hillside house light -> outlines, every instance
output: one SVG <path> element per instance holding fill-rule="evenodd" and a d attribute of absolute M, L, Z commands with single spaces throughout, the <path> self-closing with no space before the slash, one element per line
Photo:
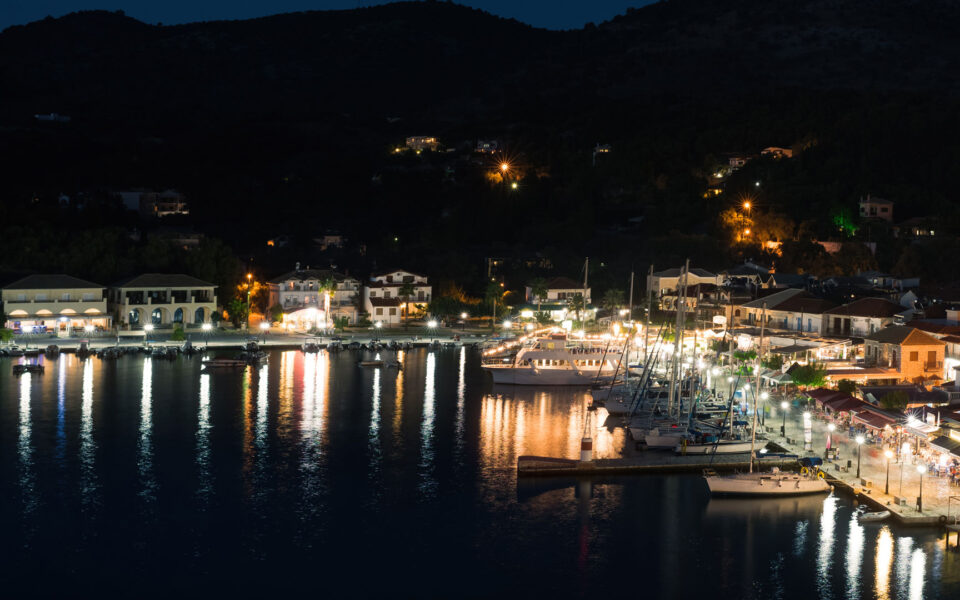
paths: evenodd
<path fill-rule="evenodd" d="M 500 164 L 500 168 L 501 172 L 507 172 L 510 168 L 508 163 L 504 162 Z"/>
<path fill-rule="evenodd" d="M 759 182 L 761 181 L 756 181 L 755 183 L 755 187 L 759 187 L 761 183 Z"/>
<path fill-rule="evenodd" d="M 514 190 L 518 189 L 518 183 L 516 182 L 512 182 L 511 185 L 511 189 L 515 189 Z"/>
<path fill-rule="evenodd" d="M 744 202 L 743 207 L 745 210 L 749 211 L 751 208 L 751 204 L 748 200 L 747 202 Z"/>

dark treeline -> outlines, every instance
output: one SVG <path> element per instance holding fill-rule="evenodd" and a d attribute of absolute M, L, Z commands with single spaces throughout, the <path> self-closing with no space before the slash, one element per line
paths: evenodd
<path fill-rule="evenodd" d="M 950 2 L 903 3 L 827 2 L 672 0 L 578 32 L 546 32 L 455 5 L 424 3 L 171 27 L 146 25 L 113 13 L 84 13 L 10 29 L 0 35 L 0 80 L 9 92 L 0 106 L 0 157 L 4 165 L 1 272 L 61 270 L 107 282 L 136 270 L 182 269 L 229 286 L 246 267 L 269 275 L 303 261 L 360 271 L 399 265 L 457 282 L 470 293 L 481 294 L 486 256 L 547 256 L 559 274 L 577 277 L 584 255 L 592 256 L 594 287 L 624 287 L 629 268 L 676 266 L 685 258 L 712 270 L 746 258 L 771 261 L 783 269 L 828 274 L 866 267 L 909 272 L 932 282 L 952 279 L 935 258 L 953 248 L 960 223 L 952 171 L 960 158 L 960 113 L 952 75 L 960 43 L 944 23 L 958 21 Z M 201 251 L 160 250 L 149 226 L 112 212 L 104 199 L 97 210 L 62 208 L 58 196 L 136 187 L 177 188 L 192 201 L 189 225 L 207 236 Z M 938 241 L 918 245 L 893 237 L 892 229 L 857 221 L 857 199 L 868 194 L 895 200 L 896 221 L 918 216 L 936 218 Z M 756 154 L 767 146 L 793 147 L 799 153 L 791 160 L 755 159 L 728 179 L 723 194 L 705 199 L 707 179 L 729 152 Z M 757 228 L 783 242 L 783 256 L 765 255 L 759 245 L 737 243 L 722 215 L 747 198 Z M 468 148 L 478 139 L 500 139 L 512 168 L 506 181 L 495 177 L 498 159 L 469 158 Z M 877 256 L 829 256 L 809 244 L 809 239 L 878 243 Z M 367 250 L 320 255 L 310 240 L 326 230 L 336 229 Z M 408 135 L 436 135 L 451 152 L 391 153 Z M 33 113 L 70 114 L 70 123 L 35 123 Z M 518 286 L 536 270 L 517 266 L 509 285 Z M 285 247 L 267 247 L 266 241 L 282 234 L 292 241 Z M 613 152 L 591 158 L 596 143 L 610 144 Z M 132 227 L 146 229 L 138 240 L 128 235 Z"/>

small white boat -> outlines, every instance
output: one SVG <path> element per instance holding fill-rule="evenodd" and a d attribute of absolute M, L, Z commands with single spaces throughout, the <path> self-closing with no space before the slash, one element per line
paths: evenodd
<path fill-rule="evenodd" d="M 859 514 L 858 521 L 862 523 L 881 522 L 889 518 L 891 515 L 891 511 L 877 511 L 873 512 L 866 512 Z"/>
<path fill-rule="evenodd" d="M 831 489 L 820 471 L 810 471 L 806 473 L 784 473 L 775 467 L 769 472 L 741 473 L 723 476 L 710 472 L 704 473 L 704 478 L 712 495 L 720 495 L 774 497 L 826 493 Z"/>

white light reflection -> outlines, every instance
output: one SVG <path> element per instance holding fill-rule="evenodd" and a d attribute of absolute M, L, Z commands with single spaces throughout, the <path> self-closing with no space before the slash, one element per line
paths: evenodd
<path fill-rule="evenodd" d="M 67 360 L 65 356 L 61 356 L 58 361 L 57 392 L 57 416 L 56 439 L 56 456 L 59 462 L 64 458 L 66 441 L 65 430 L 65 406 L 66 372 Z"/>
<path fill-rule="evenodd" d="M 832 560 L 835 532 L 835 521 L 837 510 L 837 498 L 831 494 L 824 502 L 821 518 L 817 564 L 817 585 L 820 598 L 832 598 L 830 587 L 830 572 L 832 565 Z"/>
<path fill-rule="evenodd" d="M 910 580 L 910 574 L 911 554 L 913 550 L 913 539 L 909 537 L 903 537 L 896 540 L 896 558 L 895 562 L 896 576 L 896 584 L 897 590 L 896 597 L 901 598 L 906 595 L 906 588 Z"/>
<path fill-rule="evenodd" d="M 909 600 L 922 600 L 925 575 L 925 556 L 922 548 L 916 548 L 911 555 L 910 566 L 909 595 Z"/>
<path fill-rule="evenodd" d="M 798 557 L 803 555 L 809 528 L 809 521 L 807 520 L 797 521 L 794 537 L 794 555 Z"/>
<path fill-rule="evenodd" d="M 20 465 L 20 486 L 23 496 L 24 512 L 28 514 L 35 510 L 37 502 L 34 477 L 32 470 L 33 465 L 31 402 L 32 378 L 31 373 L 23 373 L 20 377 L 19 421 L 18 453 Z"/>
<path fill-rule="evenodd" d="M 436 352 L 428 352 L 426 360 L 426 372 L 423 405 L 423 419 L 421 427 L 421 437 L 422 443 L 420 468 L 427 471 L 431 466 L 434 458 L 433 437 L 433 432 L 435 416 L 435 388 Z M 435 483 L 431 475 L 427 473 L 422 473 L 426 478 L 423 485 L 429 487 L 433 487 Z"/>
<path fill-rule="evenodd" d="M 893 537 L 889 528 L 884 526 L 878 534 L 876 545 L 875 574 L 875 596 L 877 600 L 890 600 L 890 590 L 889 590 L 894 544 Z"/>
<path fill-rule="evenodd" d="M 457 397 L 456 432 L 456 441 L 458 449 L 462 449 L 464 442 L 465 395 L 465 375 L 466 353 L 466 347 L 461 345 L 458 374 Z"/>
<path fill-rule="evenodd" d="M 864 531 L 858 520 L 856 510 L 850 517 L 847 545 L 847 596 L 852 600 L 858 600 L 860 597 L 860 587 L 861 567 L 863 558 L 864 536 Z"/>
<path fill-rule="evenodd" d="M 257 410 L 256 441 L 258 455 L 265 450 L 268 420 L 268 392 L 269 368 L 267 364 L 263 364 L 258 371 Z"/>
<path fill-rule="evenodd" d="M 154 499 L 155 483 L 153 479 L 152 416 L 152 358 L 146 357 L 143 362 L 142 386 L 138 454 L 138 468 L 142 486 L 140 496 L 149 499 Z"/>
<path fill-rule="evenodd" d="M 379 432 L 379 424 L 381 408 L 381 380 L 380 369 L 374 369 L 373 373 L 372 390 L 371 394 L 372 402 L 369 432 L 369 436 L 371 441 L 375 440 Z"/>
<path fill-rule="evenodd" d="M 199 474 L 199 488 L 198 493 L 201 497 L 208 498 L 212 491 L 212 483 L 210 467 L 210 431 L 211 427 L 210 418 L 210 375 L 206 373 L 201 373 L 200 380 L 198 411 L 198 425 L 196 437 L 197 447 L 197 459 Z"/>
<path fill-rule="evenodd" d="M 81 403 L 80 446 L 79 454 L 81 469 L 81 496 L 85 505 L 93 504 L 96 490 L 95 447 L 93 436 L 94 427 L 92 410 L 93 406 L 93 363 L 90 359 L 84 362 L 82 380 Z"/>

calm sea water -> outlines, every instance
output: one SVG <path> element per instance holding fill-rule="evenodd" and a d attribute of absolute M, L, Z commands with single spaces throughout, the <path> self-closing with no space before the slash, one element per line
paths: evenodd
<path fill-rule="evenodd" d="M 955 598 L 960 596 L 960 554 L 945 551 L 943 540 L 928 531 L 857 525 L 851 500 L 839 497 L 761 501 L 711 500 L 698 476 L 516 481 L 515 463 L 521 453 L 576 457 L 584 418 L 584 393 L 562 389 L 493 388 L 480 369 L 477 352 L 467 349 L 406 352 L 403 371 L 359 368 L 356 353 L 307 355 L 276 351 L 264 367 L 202 375 L 199 358 L 165 362 L 130 356 L 111 363 L 66 356 L 48 362 L 45 375 L 12 376 L 10 359 L 0 360 L 0 589 L 9 597 L 40 595 L 63 597 L 260 596 L 290 592 L 328 597 L 455 598 L 464 597 L 602 597 L 611 593 L 648 598 Z M 623 443 L 623 431 L 602 429 L 595 435 L 600 456 L 614 456 Z"/>

